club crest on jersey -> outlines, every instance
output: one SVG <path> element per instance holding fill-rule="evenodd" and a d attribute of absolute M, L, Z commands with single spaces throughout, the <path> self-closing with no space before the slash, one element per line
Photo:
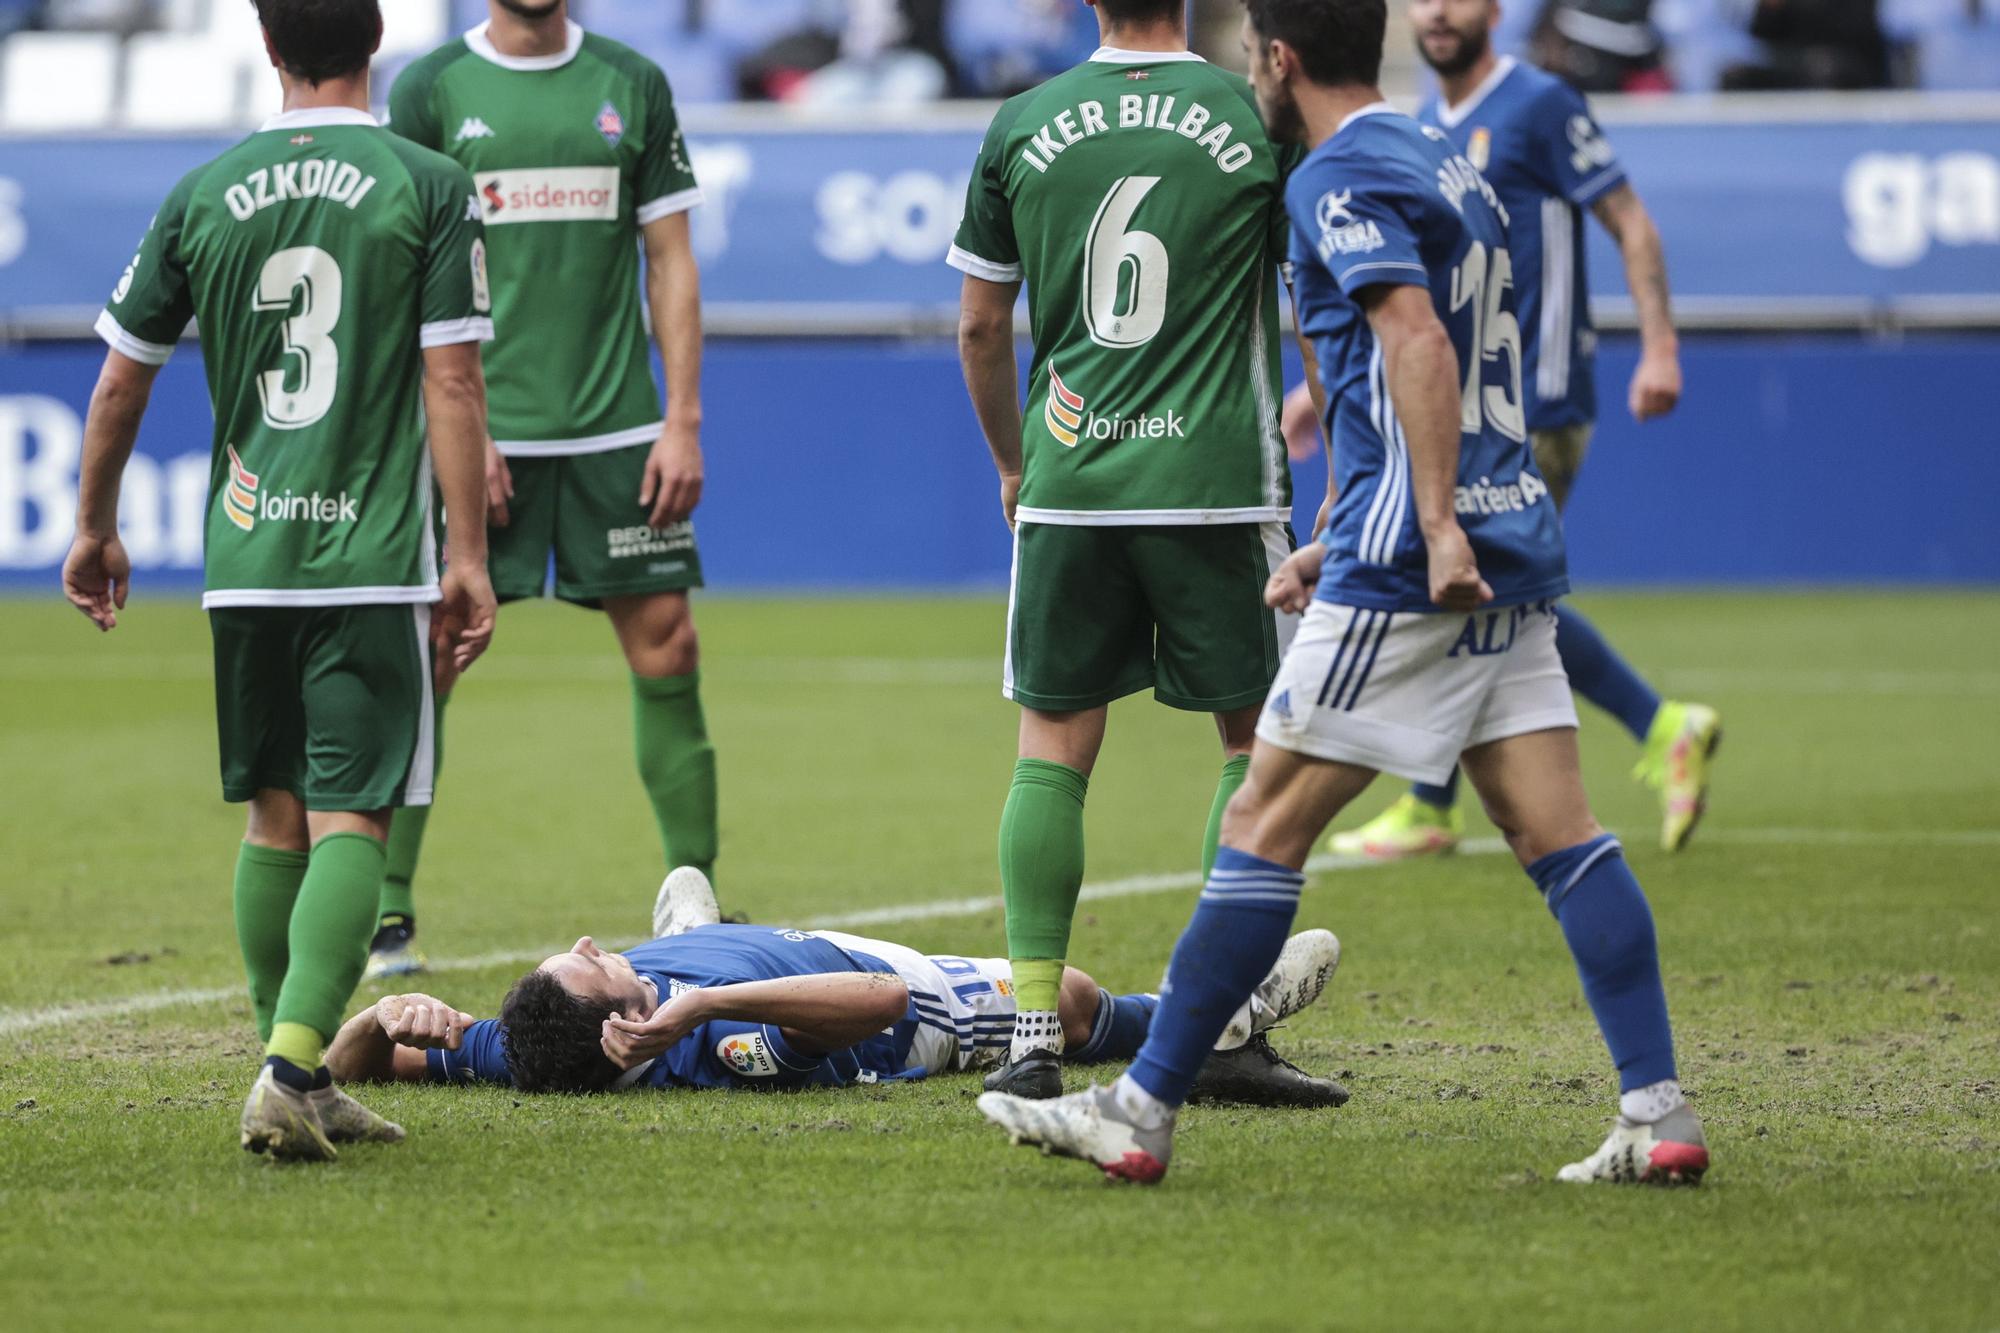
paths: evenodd
<path fill-rule="evenodd" d="M 1484 171 L 1490 163 L 1492 136 L 1490 129 L 1480 126 L 1473 133 L 1468 143 L 1466 156 L 1475 168 Z"/>
<path fill-rule="evenodd" d="M 1083 425 L 1084 398 L 1068 389 L 1057 372 L 1052 361 L 1050 368 L 1050 385 L 1045 404 L 1045 424 L 1053 437 L 1066 446 L 1074 448 L 1078 442 L 1077 430 Z"/>
<path fill-rule="evenodd" d="M 232 444 L 227 446 L 229 469 L 229 480 L 223 493 L 223 508 L 230 521 L 244 531 L 250 531 L 255 523 L 259 477 L 245 469 Z"/>
<path fill-rule="evenodd" d="M 598 111 L 595 120 L 595 127 L 610 146 L 616 147 L 622 138 L 624 131 L 624 124 L 621 116 L 612 103 L 607 100 Z"/>

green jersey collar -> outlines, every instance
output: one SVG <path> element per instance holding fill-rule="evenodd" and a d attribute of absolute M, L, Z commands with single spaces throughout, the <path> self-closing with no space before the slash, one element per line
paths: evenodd
<path fill-rule="evenodd" d="M 285 112 L 272 116 L 260 126 L 259 132 L 288 129 L 342 125 L 355 125 L 379 127 L 377 119 L 367 111 L 349 107 L 314 107 Z"/>
<path fill-rule="evenodd" d="M 585 32 L 576 22 L 565 20 L 566 40 L 561 52 L 540 56 L 510 56 L 499 51 L 489 38 L 490 22 L 482 23 L 465 34 L 464 41 L 471 51 L 490 62 L 508 70 L 527 72 L 546 71 L 560 68 L 573 60 L 580 50 Z"/>
<path fill-rule="evenodd" d="M 1174 62 L 1187 62 L 1206 63 L 1203 57 L 1191 51 L 1137 51 L 1102 45 L 1087 59 L 1094 63 L 1127 64 L 1150 64 Z"/>

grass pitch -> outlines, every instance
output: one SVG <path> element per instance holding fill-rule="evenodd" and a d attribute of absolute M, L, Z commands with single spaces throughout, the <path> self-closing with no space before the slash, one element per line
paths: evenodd
<path fill-rule="evenodd" d="M 236 1150 L 234 1118 L 257 1059 L 228 914 L 238 816 L 217 799 L 207 635 L 199 612 L 143 589 L 110 638 L 55 604 L 0 603 L 0 734 L 6 801 L 0 860 L 0 1319 L 17 1328 L 504 1323 L 555 1328 L 640 1317 L 668 1326 L 937 1327 L 1618 1327 L 1993 1329 L 2000 1295 L 2000 596 L 1968 594 L 1587 597 L 1598 622 L 1670 691 L 1719 704 L 1729 727 L 1709 824 L 1684 856 L 1658 853 L 1651 797 L 1625 780 L 1634 747 L 1601 717 L 1585 722 L 1586 771 L 1656 907 L 1686 1084 L 1710 1131 L 1717 1167 L 1697 1192 L 1561 1188 L 1553 1170 L 1597 1145 L 1615 1088 L 1553 922 L 1504 855 L 1318 876 L 1300 920 L 1339 931 L 1347 957 L 1328 998 L 1277 1037 L 1305 1066 L 1344 1077 L 1355 1099 L 1336 1114 L 1190 1111 L 1164 1188 L 1108 1189 L 1088 1169 L 1010 1148 L 974 1113 L 975 1078 L 795 1095 L 637 1093 L 582 1101 L 433 1087 L 378 1090 L 368 1100 L 412 1131 L 405 1146 L 349 1149 L 332 1169 L 281 1169 Z M 996 894 L 993 834 L 1011 763 L 1014 713 L 996 694 L 1001 609 L 989 600 L 706 600 L 701 605 L 709 710 L 723 765 L 725 903 L 762 921 L 809 925 L 860 911 Z M 602 619 L 551 605 L 505 613 L 497 646 L 451 704 L 441 801 L 419 890 L 423 945 L 445 966 L 424 984 L 467 1008 L 489 1013 L 522 963 L 585 933 L 628 939 L 643 931 L 660 857 L 632 767 L 623 672 Z M 1087 814 L 1091 881 L 1192 870 L 1217 762 L 1209 724 L 1136 699 L 1118 706 Z M 1073 957 L 1114 989 L 1150 989 L 1193 900 L 1187 887 L 1086 902 Z M 1005 952 L 991 907 L 865 928 L 936 952 Z"/>

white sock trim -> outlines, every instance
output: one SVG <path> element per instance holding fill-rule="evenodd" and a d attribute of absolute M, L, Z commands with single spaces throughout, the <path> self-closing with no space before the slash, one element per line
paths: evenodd
<path fill-rule="evenodd" d="M 1620 1097 L 1620 1115 L 1629 1122 L 1636 1124 L 1650 1124 L 1659 1121 L 1686 1104 L 1686 1099 L 1677 1079 L 1668 1079 L 1622 1093 Z"/>
<path fill-rule="evenodd" d="M 1174 1117 L 1173 1109 L 1135 1082 L 1128 1073 L 1120 1076 L 1112 1087 L 1112 1095 L 1122 1111 L 1141 1129 L 1157 1129 L 1171 1122 Z"/>
<path fill-rule="evenodd" d="M 1016 1013 L 1009 1057 L 1010 1061 L 1017 1061 L 1038 1050 L 1045 1050 L 1060 1056 L 1065 1048 L 1064 1034 L 1057 1011 L 1035 1011 L 1023 1010 Z"/>

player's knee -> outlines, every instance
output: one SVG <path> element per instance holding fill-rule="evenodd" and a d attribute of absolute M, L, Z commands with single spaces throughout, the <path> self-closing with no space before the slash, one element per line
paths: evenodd
<path fill-rule="evenodd" d="M 1603 835 L 1605 831 L 1587 809 L 1561 818 L 1532 821 L 1526 827 L 1511 829 L 1495 820 L 1520 863 L 1525 867 L 1555 853 L 1583 844 Z"/>
<path fill-rule="evenodd" d="M 298 796 L 286 791 L 268 789 L 257 793 L 248 804 L 244 841 L 250 845 L 278 850 L 306 852 L 311 846 L 305 806 Z"/>
<path fill-rule="evenodd" d="M 663 599 L 663 605 L 649 607 L 641 632 L 625 635 L 628 664 L 635 674 L 656 678 L 691 675 L 698 669 L 700 662 L 699 634 L 685 598 Z"/>
<path fill-rule="evenodd" d="M 1099 999 L 1099 986 L 1092 977 L 1077 968 L 1065 968 L 1059 998 L 1059 1019 L 1063 1028 L 1066 1046 L 1075 1049 L 1087 1043 L 1092 1033 Z"/>

